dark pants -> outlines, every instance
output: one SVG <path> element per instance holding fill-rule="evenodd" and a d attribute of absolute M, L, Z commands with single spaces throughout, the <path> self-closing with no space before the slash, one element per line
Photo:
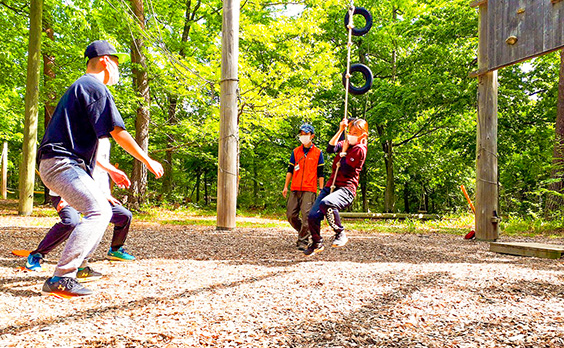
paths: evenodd
<path fill-rule="evenodd" d="M 307 246 L 310 234 L 308 224 L 308 216 L 311 209 L 316 198 L 316 193 L 305 191 L 290 191 L 287 206 L 287 218 L 292 227 L 298 232 L 298 242 Z M 301 219 L 299 217 L 301 211 Z"/>
<path fill-rule="evenodd" d="M 323 241 L 320 233 L 321 223 L 326 216 L 327 216 L 329 224 L 337 234 L 345 230 L 340 221 L 339 211 L 349 206 L 354 201 L 354 196 L 347 188 L 337 188 L 332 194 L 329 187 L 325 187 L 319 194 L 308 216 L 308 223 L 313 242 L 315 243 L 319 243 Z"/>
<path fill-rule="evenodd" d="M 32 251 L 31 254 L 39 253 L 44 256 L 68 239 L 73 230 L 80 221 L 80 213 L 69 205 L 58 211 L 61 221 L 56 224 L 49 230 L 44 238 L 40 243 L 36 250 Z M 114 224 L 114 231 L 111 245 L 112 250 L 116 250 L 123 246 L 128 234 L 132 218 L 132 213 L 121 205 L 116 205 L 112 207 L 112 217 L 110 222 Z M 51 196 L 51 203 L 56 208 L 62 197 L 56 196 Z"/>

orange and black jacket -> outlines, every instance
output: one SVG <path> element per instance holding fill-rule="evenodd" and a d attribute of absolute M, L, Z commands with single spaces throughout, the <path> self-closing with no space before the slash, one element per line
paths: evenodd
<path fill-rule="evenodd" d="M 322 151 L 312 144 L 310 148 L 306 148 L 302 145 L 293 150 L 288 169 L 288 172 L 292 173 L 291 191 L 307 191 L 316 193 L 318 178 L 323 176 L 323 171 L 324 161 Z"/>

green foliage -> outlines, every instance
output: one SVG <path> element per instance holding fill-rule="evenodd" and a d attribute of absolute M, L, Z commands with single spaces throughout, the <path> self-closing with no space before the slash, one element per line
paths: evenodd
<path fill-rule="evenodd" d="M 477 14 L 465 0 L 399 0 L 380 2 L 358 0 L 354 5 L 366 7 L 374 17 L 373 29 L 363 37 L 353 37 L 352 61 L 368 65 L 375 76 L 373 88 L 363 96 L 350 96 L 347 116 L 367 118 L 370 126 L 369 150 L 361 188 L 352 209 L 362 209 L 364 199 L 372 211 L 383 211 L 388 169 L 393 169 L 395 210 L 409 212 L 423 210 L 445 214 L 467 212 L 467 203 L 459 187 L 463 183 L 473 196 L 476 135 L 476 80 L 467 75 L 476 68 Z M 83 49 L 94 39 L 107 39 L 121 51 L 130 51 L 132 37 L 143 37 L 151 95 L 150 155 L 159 161 L 171 161 L 170 186 L 149 176 L 148 201 L 168 204 L 172 207 L 206 207 L 212 215 L 216 193 L 220 102 L 222 1 L 146 1 L 144 30 L 134 17 L 129 2 L 118 0 L 45 1 L 44 26 L 54 29 L 54 41 L 43 35 L 42 52 L 54 57 L 55 79 L 42 79 L 40 113 L 52 94 L 58 99 L 69 85 L 84 72 Z M 349 2 L 305 0 L 299 4 L 261 0 L 241 3 L 239 57 L 239 188 L 238 209 L 282 214 L 286 203 L 281 194 L 291 150 L 300 143 L 295 139 L 299 125 L 306 120 L 316 127 L 315 143 L 323 150 L 344 115 L 344 91 L 341 81 L 347 58 L 347 33 L 342 22 Z M 533 219 L 542 216 L 549 184 L 554 140 L 559 59 L 555 53 L 535 59 L 528 70 L 517 65 L 500 70 L 498 156 L 502 214 Z M 0 141 L 9 141 L 9 187 L 17 187 L 17 173 L 22 139 L 28 27 L 27 3 L 16 0 L 0 3 L 0 27 L 5 35 L 0 52 L 0 99 Z M 110 87 L 129 131 L 134 134 L 136 109 L 141 101 L 134 92 L 131 62 L 120 66 L 122 79 L 119 85 Z M 111 160 L 131 174 L 133 159 L 116 145 Z M 401 227 L 415 233 L 421 230 L 448 230 L 448 226 L 425 227 L 416 221 L 407 221 Z M 385 146 L 392 146 L 392 156 L 385 161 Z M 354 17 L 355 26 L 362 26 L 364 20 Z M 363 81 L 355 74 L 352 82 L 359 85 Z M 394 229 L 386 222 L 380 230 Z M 40 137 L 44 125 L 40 119 Z M 454 227 L 460 232 L 467 227 Z"/>

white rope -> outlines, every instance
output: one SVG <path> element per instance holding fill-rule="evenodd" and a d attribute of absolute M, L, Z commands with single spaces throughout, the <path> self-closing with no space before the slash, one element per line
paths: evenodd
<path fill-rule="evenodd" d="M 348 111 L 348 105 L 349 85 L 351 76 L 350 71 L 350 67 L 352 40 L 352 29 L 354 28 L 353 19 L 354 9 L 355 9 L 354 5 L 353 0 L 351 0 L 348 11 L 349 17 L 349 21 L 347 25 L 348 30 L 347 53 L 347 64 L 345 76 L 345 95 L 344 114 L 343 121 L 347 119 Z M 340 158 L 337 163 L 334 177 L 332 183 L 330 192 L 334 192 L 336 179 L 340 168 Z M 347 147 L 346 149 L 343 143 L 342 152 L 337 156 L 342 157 L 346 156 Z M 344 131 L 346 134 L 346 129 Z"/>
<path fill-rule="evenodd" d="M 349 84 L 351 76 L 350 73 L 350 67 L 352 40 L 352 29 L 354 28 L 353 19 L 353 15 L 355 7 L 352 0 L 351 0 L 349 8 L 349 22 L 347 26 L 348 30 L 347 55 L 347 65 L 345 77 L 346 81 L 345 86 L 345 99 L 344 112 L 344 116 L 343 120 L 347 119 L 348 109 L 348 104 Z"/>

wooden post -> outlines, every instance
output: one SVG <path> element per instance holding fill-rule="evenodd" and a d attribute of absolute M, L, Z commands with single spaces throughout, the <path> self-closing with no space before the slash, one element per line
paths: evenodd
<path fill-rule="evenodd" d="M 41 54 L 42 16 L 43 0 L 32 0 L 30 8 L 30 26 L 28 50 L 27 79 L 26 83 L 25 106 L 24 135 L 22 153 L 22 162 L 20 167 L 19 184 L 19 215 L 31 215 L 33 208 L 33 201 L 35 174 L 35 167 L 37 136 L 38 108 Z"/>
<path fill-rule="evenodd" d="M 1 191 L 2 195 L 2 199 L 7 199 L 7 180 L 8 150 L 8 143 L 5 141 L 3 144 L 1 159 L 2 172 L 1 174 L 2 182 Z"/>
<path fill-rule="evenodd" d="M 478 113 L 476 160 L 476 207 L 475 222 L 476 240 L 496 241 L 498 237 L 498 187 L 497 138 L 497 96 L 498 92 L 497 81 L 497 71 L 488 71 L 478 76 Z M 479 32 L 478 65 L 479 71 L 487 71 L 489 66 L 489 60 L 487 52 L 487 48 L 490 41 L 488 35 L 488 24 L 487 16 L 488 6 L 487 2 L 481 2 L 479 9 Z"/>
<path fill-rule="evenodd" d="M 223 0 L 222 49 L 220 108 L 220 127 L 218 157 L 217 213 L 217 230 L 228 230 L 236 227 L 236 216 L 238 165 L 238 114 L 237 101 L 238 79 L 238 52 L 240 0 Z"/>

